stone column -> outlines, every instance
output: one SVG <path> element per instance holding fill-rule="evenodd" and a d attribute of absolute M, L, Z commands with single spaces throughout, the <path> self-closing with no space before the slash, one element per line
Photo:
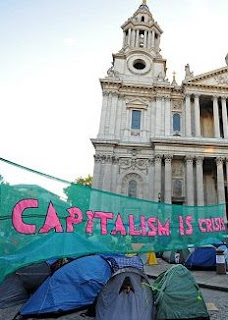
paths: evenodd
<path fill-rule="evenodd" d="M 217 174 L 217 184 L 218 202 L 220 204 L 225 203 L 225 194 L 224 183 L 224 179 L 223 164 L 224 158 L 220 157 L 218 157 L 216 158 Z"/>
<path fill-rule="evenodd" d="M 156 136 L 161 135 L 162 121 L 161 115 L 162 109 L 162 97 L 158 96 L 156 98 L 156 117 L 155 121 L 156 131 Z"/>
<path fill-rule="evenodd" d="M 144 34 L 144 48 L 147 48 L 147 32 L 145 29 Z"/>
<path fill-rule="evenodd" d="M 219 119 L 218 102 L 218 98 L 217 96 L 213 96 L 213 110 L 214 126 L 214 136 L 215 138 L 219 138 L 220 136 L 220 128 Z"/>
<path fill-rule="evenodd" d="M 104 168 L 104 172 L 103 179 L 102 190 L 111 192 L 111 181 L 112 163 L 112 156 L 110 155 L 104 155 L 102 161 Z"/>
<path fill-rule="evenodd" d="M 155 44 L 155 32 L 156 31 L 152 30 L 152 48 L 154 48 Z"/>
<path fill-rule="evenodd" d="M 95 189 L 101 189 L 102 187 L 101 183 L 100 185 L 101 169 L 101 155 L 100 155 L 96 153 L 94 156 L 94 163 L 93 176 L 93 180 L 92 187 Z"/>
<path fill-rule="evenodd" d="M 126 43 L 126 32 L 124 32 L 123 35 L 123 49 L 125 47 Z"/>
<path fill-rule="evenodd" d="M 136 41 L 135 46 L 138 47 L 139 47 L 139 29 L 137 29 L 136 32 Z"/>
<path fill-rule="evenodd" d="M 191 137 L 192 133 L 191 124 L 191 112 L 190 95 L 188 94 L 186 94 L 185 99 L 185 119 L 186 135 L 187 137 Z"/>
<path fill-rule="evenodd" d="M 197 157 L 196 158 L 196 183 L 197 205 L 202 206 L 204 205 L 204 193 L 203 176 L 203 157 L 199 156 Z"/>
<path fill-rule="evenodd" d="M 200 121 L 200 110 L 199 95 L 197 94 L 195 94 L 194 98 L 195 114 L 195 135 L 196 137 L 200 137 L 201 136 Z"/>
<path fill-rule="evenodd" d="M 116 122 L 116 118 L 118 99 L 118 94 L 117 92 L 113 92 L 112 99 L 112 101 L 110 113 L 110 121 L 109 132 L 112 137 L 114 137 L 115 127 Z"/>
<path fill-rule="evenodd" d="M 150 50 L 151 46 L 152 35 L 151 31 L 148 31 L 148 47 Z"/>
<path fill-rule="evenodd" d="M 222 97 L 221 99 L 222 105 L 222 114 L 223 126 L 223 130 L 224 138 L 227 139 L 228 137 L 228 128 L 227 113 L 226 101 L 226 97 Z"/>
<path fill-rule="evenodd" d="M 165 120 L 165 134 L 166 136 L 170 136 L 171 128 L 171 109 L 170 98 L 166 97 L 165 98 L 164 112 Z"/>
<path fill-rule="evenodd" d="M 171 170 L 172 155 L 168 154 L 167 154 L 163 157 L 165 157 L 165 189 L 164 202 L 167 203 L 171 204 L 171 200 L 172 194 L 171 189 L 172 191 L 172 168 Z"/>
<path fill-rule="evenodd" d="M 119 158 L 117 156 L 113 156 L 112 159 L 111 182 L 111 192 L 116 193 L 117 193 L 117 184 L 118 170 Z"/>
<path fill-rule="evenodd" d="M 131 37 L 131 27 L 130 29 L 129 27 L 128 32 L 127 44 L 130 45 Z"/>
<path fill-rule="evenodd" d="M 155 176 L 154 178 L 155 167 L 154 163 L 154 158 L 150 158 L 148 161 L 148 199 L 151 200 L 157 201 L 157 199 L 154 199 L 154 184 L 155 184 L 154 180 Z"/>
<path fill-rule="evenodd" d="M 106 113 L 108 101 L 108 93 L 107 91 L 103 91 L 103 96 L 102 107 L 100 119 L 99 133 L 98 136 L 103 136 L 105 132 Z"/>
<path fill-rule="evenodd" d="M 112 93 L 110 92 L 108 96 L 107 104 L 106 108 L 105 121 L 105 135 L 108 135 L 109 133 L 110 122 L 111 114 L 112 96 L 113 97 Z"/>
<path fill-rule="evenodd" d="M 156 202 L 158 198 L 158 194 L 161 193 L 161 167 L 162 155 L 158 154 L 156 154 L 155 157 L 155 169 L 154 186 L 154 198 Z"/>
<path fill-rule="evenodd" d="M 115 131 L 115 135 L 117 139 L 120 139 L 121 135 L 121 125 L 122 117 L 123 101 L 123 96 L 121 95 L 119 95 L 118 103 L 117 105 L 116 122 Z"/>
<path fill-rule="evenodd" d="M 194 188 L 193 163 L 193 156 L 189 155 L 187 155 L 185 161 L 186 159 L 186 201 L 187 199 L 186 204 L 192 206 L 194 205 Z"/>
<path fill-rule="evenodd" d="M 135 46 L 135 30 L 132 30 L 132 37 L 130 45 L 133 47 Z"/>

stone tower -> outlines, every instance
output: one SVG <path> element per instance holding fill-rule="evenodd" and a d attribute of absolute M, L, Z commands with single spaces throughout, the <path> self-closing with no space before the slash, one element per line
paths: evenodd
<path fill-rule="evenodd" d="M 97 138 L 92 140 L 95 149 L 94 164 L 94 188 L 145 199 L 164 202 L 191 205 L 199 205 L 219 203 L 225 202 L 227 197 L 228 149 L 227 101 L 228 93 L 228 66 L 195 77 L 187 63 L 185 67 L 185 78 L 181 85 L 176 84 L 175 75 L 170 83 L 166 77 L 166 60 L 161 56 L 160 42 L 162 30 L 151 13 L 147 4 L 144 0 L 134 14 L 122 25 L 123 33 L 123 45 L 120 51 L 114 54 L 112 65 L 108 70 L 105 78 L 100 79 L 103 97 L 99 130 Z"/>

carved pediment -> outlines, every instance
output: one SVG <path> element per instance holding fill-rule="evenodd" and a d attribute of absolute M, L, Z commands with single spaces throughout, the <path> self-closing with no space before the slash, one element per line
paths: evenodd
<path fill-rule="evenodd" d="M 131 108 L 146 109 L 148 106 L 149 101 L 147 99 L 135 98 L 134 99 L 130 99 L 126 101 L 126 104 L 128 108 Z"/>
<path fill-rule="evenodd" d="M 193 77 L 185 82 L 185 84 L 189 85 L 206 86 L 220 87 L 224 87 L 228 88 L 228 67 L 224 67 L 220 69 L 219 69 L 203 74 Z"/>

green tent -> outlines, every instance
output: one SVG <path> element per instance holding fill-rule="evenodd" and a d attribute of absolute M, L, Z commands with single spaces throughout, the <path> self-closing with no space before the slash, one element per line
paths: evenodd
<path fill-rule="evenodd" d="M 172 319 L 184 319 L 205 320 L 209 319 L 209 315 L 203 298 L 200 291 L 199 287 L 192 276 L 188 269 L 182 265 L 175 265 L 158 276 L 153 285 L 155 293 L 155 301 L 157 312 L 157 320 Z"/>

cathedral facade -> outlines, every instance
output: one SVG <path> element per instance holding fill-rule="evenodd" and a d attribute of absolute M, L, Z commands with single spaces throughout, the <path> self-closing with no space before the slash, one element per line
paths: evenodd
<path fill-rule="evenodd" d="M 189 65 L 185 65 L 185 78 L 181 85 L 176 84 L 175 75 L 170 83 L 166 77 L 166 60 L 161 56 L 160 41 L 162 30 L 153 17 L 144 0 L 136 12 L 122 25 L 123 33 L 123 45 L 121 50 L 113 55 L 113 63 L 106 76 L 100 80 L 103 96 L 99 130 L 97 137 L 91 141 L 95 147 L 93 188 L 99 189 L 119 194 L 150 200 L 183 205 L 208 205 L 226 202 L 228 189 L 228 122 L 227 118 L 228 96 L 228 58 L 226 58 L 227 65 L 219 69 L 196 76 L 191 71 Z"/>

